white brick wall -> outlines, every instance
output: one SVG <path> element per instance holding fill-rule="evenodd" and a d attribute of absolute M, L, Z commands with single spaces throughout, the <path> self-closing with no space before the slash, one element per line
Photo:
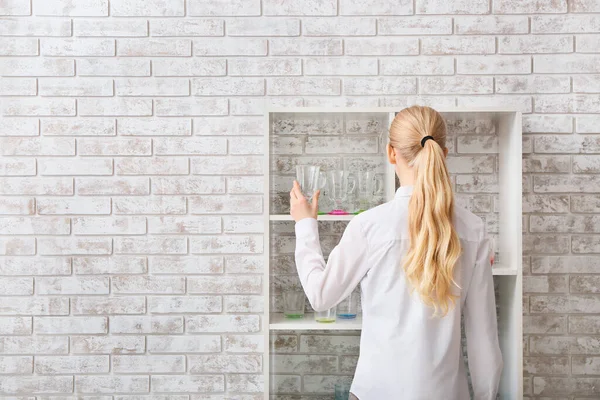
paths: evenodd
<path fill-rule="evenodd" d="M 528 231 L 525 236 L 525 398 L 596 398 L 600 385 L 600 356 L 596 336 L 600 329 L 599 261 L 600 223 L 593 214 L 600 212 L 600 74 L 600 3 L 595 0 L 338 0 L 109 0 L 0 0 L 0 399 L 40 399 L 131 400 L 261 400 L 263 340 L 258 319 L 262 309 L 262 225 L 256 218 L 266 201 L 257 189 L 262 186 L 262 108 L 266 102 L 290 106 L 401 106 L 418 102 L 435 106 L 511 106 L 524 112 L 525 187 L 524 206 Z M 356 352 L 345 337 L 298 336 L 302 343 L 278 343 L 286 353 L 296 348 L 323 358 L 331 348 L 340 353 L 338 371 L 350 372 Z M 453 167 L 465 173 L 489 173 L 487 161 L 473 158 L 477 166 L 461 161 Z M 488 182 L 458 176 L 457 187 L 488 191 Z M 303 391 L 316 393 L 331 382 L 321 377 L 304 380 Z M 480 138 L 457 142 L 457 150 L 488 146 Z M 280 139 L 292 155 L 302 151 L 292 137 Z M 490 212 L 491 202 L 473 198 L 470 206 Z M 278 363 L 291 369 L 298 360 L 286 355 Z M 294 390 L 300 383 L 291 378 L 276 385 Z M 315 139 L 305 151 L 318 153 L 322 143 Z"/>

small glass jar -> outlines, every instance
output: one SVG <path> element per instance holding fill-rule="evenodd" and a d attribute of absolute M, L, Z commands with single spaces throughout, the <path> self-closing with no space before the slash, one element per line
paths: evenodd
<path fill-rule="evenodd" d="M 350 395 L 350 390 L 351 386 L 350 383 L 342 382 L 338 383 L 336 383 L 334 388 L 335 392 L 335 400 L 348 400 Z"/>
<path fill-rule="evenodd" d="M 303 291 L 299 290 L 292 290 L 283 292 L 284 314 L 285 318 L 296 319 L 301 319 L 304 317 L 305 307 L 305 295 Z"/>
<path fill-rule="evenodd" d="M 359 293 L 351 293 L 348 297 L 337 306 L 337 317 L 341 319 L 354 319 L 357 317 L 359 304 L 358 303 L 359 297 Z"/>
<path fill-rule="evenodd" d="M 315 312 L 314 316 L 316 321 L 320 323 L 332 323 L 336 322 L 336 308 L 335 306 L 325 311 L 315 311 Z"/>

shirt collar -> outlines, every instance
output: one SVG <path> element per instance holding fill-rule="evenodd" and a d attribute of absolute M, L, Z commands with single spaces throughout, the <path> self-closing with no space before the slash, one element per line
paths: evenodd
<path fill-rule="evenodd" d="M 410 197 L 412 193 L 413 189 L 413 186 L 402 186 L 398 188 L 395 195 L 395 198 Z"/>

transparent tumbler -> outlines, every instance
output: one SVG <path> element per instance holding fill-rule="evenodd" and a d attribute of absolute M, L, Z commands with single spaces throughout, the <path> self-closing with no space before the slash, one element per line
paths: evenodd
<path fill-rule="evenodd" d="M 356 319 L 358 312 L 358 307 L 359 293 L 351 293 L 348 297 L 337 306 L 337 317 L 341 319 Z"/>
<path fill-rule="evenodd" d="M 336 308 L 335 306 L 325 311 L 315 311 L 315 320 L 320 323 L 332 323 L 336 321 Z"/>
<path fill-rule="evenodd" d="M 284 317 L 292 319 L 300 319 L 304 317 L 305 303 L 305 295 L 303 291 L 299 290 L 291 290 L 283 293 L 284 313 Z"/>

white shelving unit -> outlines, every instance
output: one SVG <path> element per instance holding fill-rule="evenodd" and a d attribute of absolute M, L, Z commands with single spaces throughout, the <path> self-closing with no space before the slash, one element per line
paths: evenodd
<path fill-rule="evenodd" d="M 498 287 L 499 335 L 505 365 L 501 382 L 500 399 L 522 399 L 523 388 L 522 357 L 522 157 L 521 113 L 504 109 L 438 109 L 448 119 L 488 119 L 493 121 L 498 139 L 497 159 L 498 195 L 497 207 L 498 217 L 497 253 L 500 261 L 492 270 Z M 372 115 L 380 120 L 384 118 L 388 127 L 398 110 L 389 108 L 278 108 L 267 110 L 265 117 L 266 134 L 265 197 L 267 203 L 265 207 L 265 256 L 267 268 L 264 277 L 265 309 L 263 324 L 265 335 L 265 348 L 269 351 L 269 333 L 281 331 L 353 331 L 361 329 L 362 322 L 360 318 L 328 324 L 317 323 L 309 313 L 302 320 L 288 320 L 280 313 L 271 311 L 272 295 L 270 291 L 271 263 L 270 244 L 273 225 L 293 221 L 290 215 L 276 210 L 272 214 L 272 184 L 271 167 L 280 155 L 273 148 L 272 140 L 273 122 L 279 115 L 308 117 L 330 114 L 353 115 Z M 385 171 L 385 202 L 393 199 L 396 188 L 395 174 L 392 166 L 388 164 Z M 318 221 L 350 221 L 354 215 L 319 215 Z M 264 361 L 265 384 L 265 399 L 269 399 L 270 364 L 268 355 Z"/>

